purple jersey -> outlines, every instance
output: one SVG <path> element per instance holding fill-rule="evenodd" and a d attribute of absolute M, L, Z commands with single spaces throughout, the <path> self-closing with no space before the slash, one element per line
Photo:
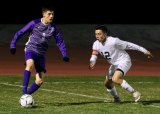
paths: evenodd
<path fill-rule="evenodd" d="M 48 44 L 52 36 L 55 38 L 56 44 L 60 50 L 62 54 L 63 57 L 67 56 L 66 51 L 66 49 L 64 41 L 62 37 L 55 24 L 44 25 L 41 21 L 41 19 L 35 19 L 37 20 L 33 20 L 30 22 L 15 34 L 13 40 L 11 41 L 10 48 L 14 48 L 16 47 L 16 43 L 23 34 L 27 32 L 30 32 L 30 34 L 28 42 L 26 44 L 25 51 L 27 51 L 31 50 L 39 54 L 40 54 L 44 55 L 46 52 L 48 48 Z"/>

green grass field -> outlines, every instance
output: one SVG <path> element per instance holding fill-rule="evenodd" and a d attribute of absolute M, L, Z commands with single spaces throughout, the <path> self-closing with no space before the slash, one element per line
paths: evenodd
<path fill-rule="evenodd" d="M 104 87 L 103 82 L 105 77 L 101 76 L 94 77 L 88 76 L 76 77 L 78 76 L 62 77 L 63 76 L 56 77 L 46 76 L 45 82 L 41 88 L 32 95 L 35 101 L 35 106 L 32 108 L 21 108 L 19 103 L 19 99 L 21 95 L 21 91 L 22 77 L 18 76 L 0 76 L 0 114 L 160 114 L 160 77 L 156 76 L 144 77 L 140 76 L 134 77 L 136 76 L 125 76 L 125 79 L 136 89 L 142 93 L 142 97 L 139 103 L 134 103 L 132 95 L 125 90 L 118 86 L 116 86 L 122 101 L 122 103 L 118 104 L 112 102 L 112 98 L 106 91 Z M 31 82 L 35 79 L 32 77 L 30 81 Z"/>

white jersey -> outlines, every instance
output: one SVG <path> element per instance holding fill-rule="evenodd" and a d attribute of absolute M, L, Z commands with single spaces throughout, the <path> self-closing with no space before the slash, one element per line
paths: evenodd
<path fill-rule="evenodd" d="M 130 49 L 131 50 L 135 50 L 145 53 L 148 51 L 146 49 L 138 45 L 125 41 L 119 39 L 119 38 L 108 36 L 106 39 L 106 40 L 103 44 L 97 40 L 93 43 L 93 51 L 96 51 L 104 57 L 110 64 L 115 65 L 116 65 L 124 61 L 131 61 L 129 54 L 124 50 Z M 92 56 L 90 60 L 91 62 L 92 60 Z"/>

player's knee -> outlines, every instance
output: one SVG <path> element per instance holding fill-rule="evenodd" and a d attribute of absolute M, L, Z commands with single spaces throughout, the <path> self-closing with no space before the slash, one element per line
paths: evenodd
<path fill-rule="evenodd" d="M 108 80 L 105 80 L 104 83 L 104 84 L 107 88 L 108 82 Z"/>
<path fill-rule="evenodd" d="M 26 68 L 25 69 L 29 71 L 33 71 L 32 70 L 34 66 L 35 65 L 30 64 L 26 64 Z"/>
<path fill-rule="evenodd" d="M 34 61 L 30 59 L 26 61 L 26 68 L 25 69 L 27 70 L 32 71 L 32 70 L 34 67 Z"/>
<path fill-rule="evenodd" d="M 42 85 L 44 81 L 41 79 L 36 79 L 36 84 L 40 86 Z"/>
<path fill-rule="evenodd" d="M 112 80 L 110 78 L 109 80 L 105 80 L 104 83 L 105 87 L 109 89 L 110 89 L 112 84 Z"/>

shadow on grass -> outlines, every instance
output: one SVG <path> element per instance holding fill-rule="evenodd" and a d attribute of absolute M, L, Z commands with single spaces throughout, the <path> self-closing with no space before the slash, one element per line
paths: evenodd
<path fill-rule="evenodd" d="M 60 106 L 64 106 L 77 105 L 84 105 L 89 104 L 102 103 L 106 103 L 103 101 L 87 101 L 85 102 L 64 102 L 66 103 L 58 102 L 47 102 L 49 103 L 43 102 L 44 106 L 45 105 Z M 39 101 L 37 104 L 41 104 Z"/>
<path fill-rule="evenodd" d="M 47 106 L 67 106 L 76 105 L 74 106 L 79 105 L 84 105 L 89 104 L 102 103 L 106 103 L 103 101 L 87 101 L 85 102 L 63 102 L 65 103 L 59 102 L 36 102 L 34 106 L 32 107 L 30 107 L 30 109 L 41 108 L 45 108 Z M 108 103 L 109 103 L 109 102 L 108 101 Z M 110 101 L 110 103 L 111 103 L 111 102 Z"/>
<path fill-rule="evenodd" d="M 140 104 L 141 103 L 143 105 L 149 105 L 157 103 L 160 103 L 160 100 L 141 100 L 137 102 L 137 103 L 133 101 L 122 101 L 121 104 L 130 103 Z"/>
<path fill-rule="evenodd" d="M 142 101 L 139 101 L 144 105 L 149 105 L 157 103 L 157 104 L 160 103 L 160 100 L 146 100 Z"/>
<path fill-rule="evenodd" d="M 133 101 L 122 101 L 119 103 L 115 103 L 111 101 L 103 102 L 105 101 L 90 101 L 76 102 L 62 102 L 64 103 L 60 102 L 38 102 L 36 103 L 37 105 L 31 108 L 43 108 L 47 105 L 52 106 L 73 106 L 80 105 L 95 104 L 104 103 L 104 104 L 108 103 L 119 104 L 124 104 L 131 103 L 136 104 L 149 105 L 157 103 L 160 103 L 160 100 L 142 100 L 144 101 L 140 101 L 136 103 Z M 39 104 L 41 105 L 38 105 Z"/>

